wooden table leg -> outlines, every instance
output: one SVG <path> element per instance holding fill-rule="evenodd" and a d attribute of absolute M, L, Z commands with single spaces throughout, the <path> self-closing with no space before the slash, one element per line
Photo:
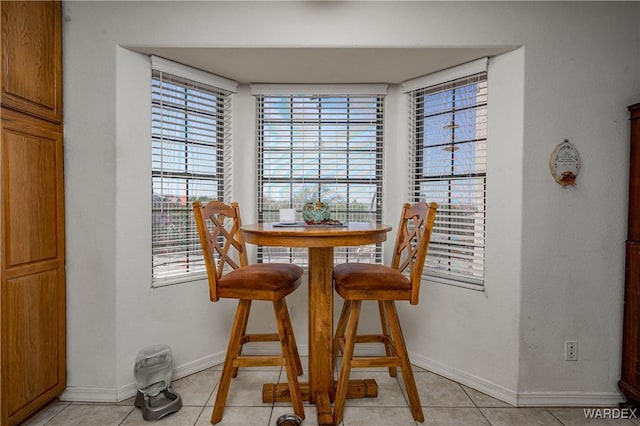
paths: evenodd
<path fill-rule="evenodd" d="M 333 316 L 333 290 L 332 281 L 333 259 L 333 247 L 311 247 L 309 251 L 309 378 L 310 402 L 323 405 L 322 409 L 327 410 L 331 416 L 330 402 L 334 395 L 333 383 L 332 350 Z M 322 410 L 318 406 L 318 415 L 320 416 Z M 328 401 L 329 407 L 323 407 Z"/>

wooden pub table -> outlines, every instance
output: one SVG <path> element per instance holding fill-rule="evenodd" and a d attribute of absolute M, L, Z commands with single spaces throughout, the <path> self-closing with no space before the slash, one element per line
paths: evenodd
<path fill-rule="evenodd" d="M 334 397 L 334 384 L 332 358 L 333 310 L 333 287 L 332 279 L 334 256 L 334 247 L 368 245 L 385 241 L 391 226 L 381 224 L 356 222 L 343 227 L 317 226 L 293 226 L 281 227 L 266 223 L 245 225 L 241 229 L 245 242 L 259 245 L 285 247 L 308 247 L 309 258 L 309 382 L 300 384 L 303 399 L 317 405 L 318 425 L 333 425 L 333 418 L 330 404 Z M 377 386 L 374 380 L 350 380 L 347 398 L 368 397 L 377 396 Z M 284 401 L 289 400 L 287 384 L 267 384 L 263 386 L 263 402 Z"/>

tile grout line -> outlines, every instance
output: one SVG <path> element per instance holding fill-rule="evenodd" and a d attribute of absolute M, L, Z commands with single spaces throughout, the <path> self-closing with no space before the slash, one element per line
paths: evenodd
<path fill-rule="evenodd" d="M 193 424 L 193 426 L 197 425 L 197 424 L 199 421 L 206 408 L 206 402 L 205 405 L 201 408 L 200 412 L 196 418 Z"/>
<path fill-rule="evenodd" d="M 546 411 L 561 424 L 561 425 L 566 426 L 564 422 L 557 416 L 547 407 L 544 407 L 545 411 Z"/>
<path fill-rule="evenodd" d="M 222 374 L 220 371 L 220 374 L 209 395 L 204 402 L 204 403 L 199 414 L 196 418 L 196 419 L 193 425 L 194 426 L 197 424 L 205 411 L 207 407 L 207 403 L 212 399 L 214 393 L 219 386 L 221 380 Z M 215 406 L 215 399 L 213 402 L 212 410 L 213 410 L 213 406 Z"/>
<path fill-rule="evenodd" d="M 66 410 L 71 404 L 72 403 L 67 403 L 62 410 L 61 410 L 48 419 L 43 423 L 44 426 L 48 425 L 54 418 Z"/>
<path fill-rule="evenodd" d="M 458 385 L 467 396 L 477 410 L 480 414 L 486 421 L 489 426 L 493 425 L 492 424 L 485 414 L 481 409 L 476 402 L 465 389 L 466 388 L 459 383 L 458 384 Z"/>
<path fill-rule="evenodd" d="M 125 416 L 119 424 L 119 426 L 123 424 L 133 413 L 133 412 L 138 408 L 134 405 L 127 415 Z M 118 406 L 115 404 L 111 406 Z"/>
<path fill-rule="evenodd" d="M 267 425 L 265 426 L 269 426 L 273 417 L 274 410 L 276 401 L 275 400 L 277 398 L 274 398 L 274 401 L 271 404 L 271 408 L 269 417 L 267 421 Z M 281 366 L 279 373 L 276 383 L 276 384 L 281 382 L 280 381 L 282 377 L 283 372 L 283 368 Z"/>

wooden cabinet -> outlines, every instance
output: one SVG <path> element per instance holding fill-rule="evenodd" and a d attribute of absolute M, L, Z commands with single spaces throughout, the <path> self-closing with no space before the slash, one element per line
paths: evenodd
<path fill-rule="evenodd" d="M 64 194 L 63 171 L 61 40 L 61 2 L 25 2 L 1 1 L 1 61 L 2 67 L 0 133 L 0 331 L 0 426 L 19 424 L 62 392 L 66 385 Z"/>
<path fill-rule="evenodd" d="M 2 42 L 1 101 L 3 106 L 11 107 L 26 113 L 46 119 L 61 122 L 62 118 L 62 77 L 61 34 L 61 2 L 34 1 L 2 1 Z"/>
<path fill-rule="evenodd" d="M 629 185 L 628 233 L 626 246 L 625 288 L 623 328 L 622 367 L 621 379 L 618 384 L 620 389 L 628 399 L 628 403 L 638 405 L 640 401 L 640 265 L 640 103 L 629 107 L 631 118 L 630 162 Z"/>

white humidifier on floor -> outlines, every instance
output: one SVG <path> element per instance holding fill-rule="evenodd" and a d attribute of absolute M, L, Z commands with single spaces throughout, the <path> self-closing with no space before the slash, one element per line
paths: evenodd
<path fill-rule="evenodd" d="M 144 420 L 157 420 L 169 414 L 179 411 L 182 407 L 182 401 L 179 395 L 171 389 L 170 385 L 173 371 L 173 365 L 171 349 L 166 345 L 161 344 L 144 348 L 137 355 L 134 369 L 134 373 L 137 383 L 137 395 L 134 403 L 136 407 L 141 408 Z"/>

